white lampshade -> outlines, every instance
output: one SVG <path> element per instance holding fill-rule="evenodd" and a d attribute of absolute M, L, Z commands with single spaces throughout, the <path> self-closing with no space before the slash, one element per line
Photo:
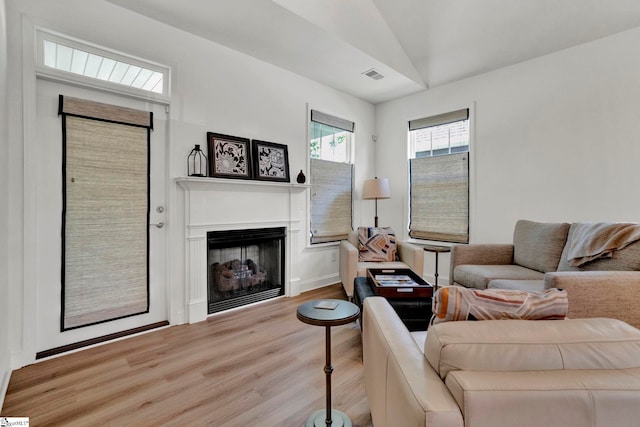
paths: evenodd
<path fill-rule="evenodd" d="M 365 180 L 364 184 L 363 195 L 363 199 L 387 199 L 391 197 L 389 183 L 387 178 L 377 178 Z"/>

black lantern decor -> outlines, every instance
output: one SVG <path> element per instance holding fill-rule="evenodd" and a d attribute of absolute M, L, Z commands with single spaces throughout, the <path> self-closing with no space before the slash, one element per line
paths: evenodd
<path fill-rule="evenodd" d="M 200 148 L 200 144 L 196 144 L 194 149 L 192 149 L 189 155 L 187 160 L 188 166 L 188 176 L 203 177 L 207 176 L 207 158 L 204 153 Z"/>

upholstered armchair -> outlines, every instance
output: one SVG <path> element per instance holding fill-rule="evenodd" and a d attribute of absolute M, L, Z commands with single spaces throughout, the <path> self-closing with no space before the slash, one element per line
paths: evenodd
<path fill-rule="evenodd" d="M 409 268 L 421 276 L 423 275 L 424 265 L 424 252 L 422 248 L 416 245 L 406 242 L 395 241 L 395 235 L 392 240 L 396 243 L 396 248 L 391 249 L 397 256 L 395 260 L 387 261 L 371 261 L 372 257 L 363 256 L 359 248 L 359 231 L 353 231 L 349 235 L 347 240 L 341 241 L 340 248 L 339 270 L 340 278 L 346 293 L 349 298 L 353 298 L 354 280 L 357 277 L 366 277 L 368 268 Z M 361 237 L 363 232 L 375 232 L 381 230 L 391 230 L 389 229 L 364 228 L 360 227 Z"/>

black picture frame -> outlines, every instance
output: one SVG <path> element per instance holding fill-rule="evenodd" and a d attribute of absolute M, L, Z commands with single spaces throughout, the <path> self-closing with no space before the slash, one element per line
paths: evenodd
<path fill-rule="evenodd" d="M 287 145 L 258 140 L 252 140 L 252 151 L 254 178 L 257 180 L 283 182 L 290 182 L 288 151 Z"/>
<path fill-rule="evenodd" d="M 221 178 L 248 179 L 252 179 L 252 168 L 250 144 L 250 139 L 229 135 L 211 132 L 207 132 L 207 137 L 209 160 L 209 176 Z"/>

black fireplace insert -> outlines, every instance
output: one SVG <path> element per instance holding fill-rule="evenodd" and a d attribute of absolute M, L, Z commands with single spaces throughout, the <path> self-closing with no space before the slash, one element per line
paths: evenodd
<path fill-rule="evenodd" d="M 210 314 L 284 295 L 285 245 L 286 229 L 282 227 L 271 228 L 213 231 L 207 233 L 208 293 L 208 313 Z"/>

